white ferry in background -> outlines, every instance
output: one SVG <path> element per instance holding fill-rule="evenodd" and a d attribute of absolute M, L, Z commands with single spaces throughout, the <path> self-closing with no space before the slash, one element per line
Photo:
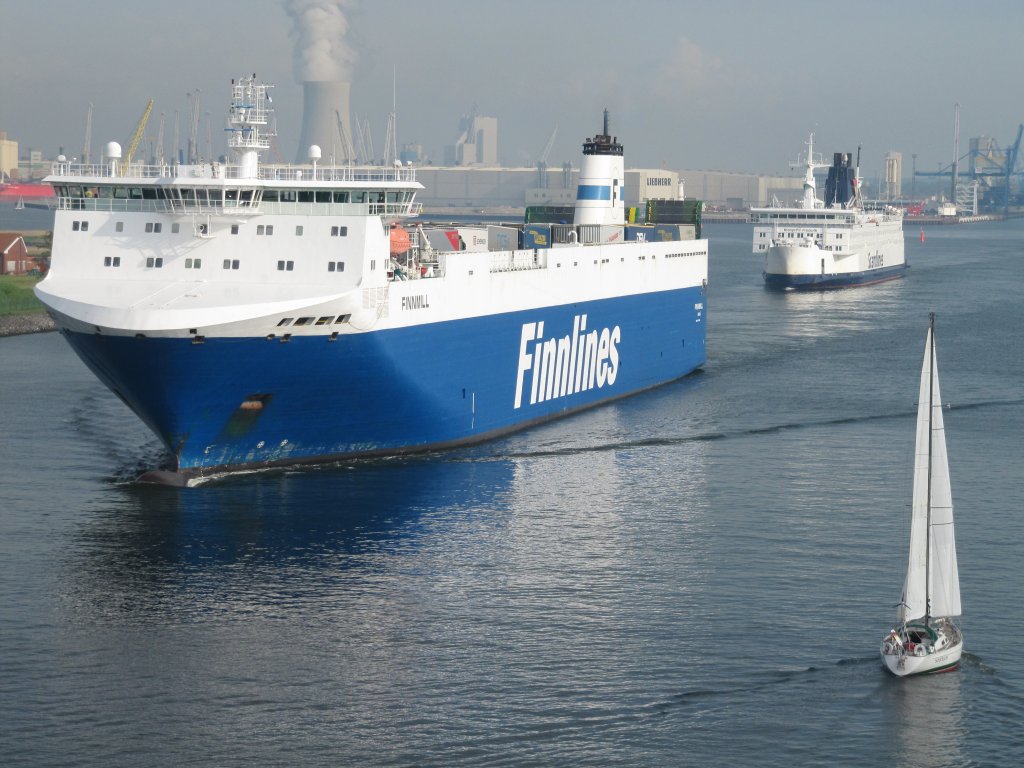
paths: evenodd
<path fill-rule="evenodd" d="M 108 144 L 108 163 L 90 167 L 59 160 L 48 178 L 57 194 L 51 270 L 35 290 L 69 343 L 92 371 L 152 429 L 173 456 L 173 465 L 149 472 L 140 479 L 188 485 L 220 472 L 448 447 L 479 441 L 681 378 L 705 363 L 708 246 L 695 225 L 625 226 L 623 147 L 607 130 L 585 142 L 573 224 L 434 228 L 410 223 L 420 212 L 414 167 L 321 166 L 318 147 L 310 147 L 310 165 L 261 165 L 260 155 L 270 147 L 270 85 L 251 78 L 232 82 L 228 140 L 233 162 L 154 166 L 121 162 L 119 145 Z"/>
<path fill-rule="evenodd" d="M 890 206 L 866 207 L 860 194 L 859 168 L 852 167 L 849 153 L 835 153 L 828 173 L 824 200 L 817 199 L 814 172 L 816 168 L 827 167 L 824 163 L 813 161 L 813 134 L 809 137 L 802 200 L 794 207 L 775 206 L 751 209 L 750 220 L 753 225 L 753 252 L 764 256 L 764 278 L 767 287 L 787 290 L 830 289 L 878 283 L 902 277 L 908 267 L 905 259 L 901 210 Z"/>

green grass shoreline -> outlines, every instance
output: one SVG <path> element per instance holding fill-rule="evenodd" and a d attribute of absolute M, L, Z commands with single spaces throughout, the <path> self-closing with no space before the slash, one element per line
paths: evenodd
<path fill-rule="evenodd" d="M 12 315 L 28 315 L 45 313 L 45 309 L 33 293 L 33 288 L 40 278 L 36 276 L 16 276 L 6 275 L 0 277 L 0 317 Z"/>

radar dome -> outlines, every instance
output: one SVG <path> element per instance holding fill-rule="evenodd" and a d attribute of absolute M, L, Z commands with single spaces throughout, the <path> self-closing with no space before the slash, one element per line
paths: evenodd
<path fill-rule="evenodd" d="M 320 146 L 314 144 L 309 146 L 308 153 L 308 158 L 311 160 L 320 160 L 322 155 Z"/>
<path fill-rule="evenodd" d="M 122 156 L 122 149 L 119 143 L 112 141 L 106 144 L 106 154 L 108 158 L 115 159 L 120 159 Z"/>
<path fill-rule="evenodd" d="M 64 163 L 67 159 L 65 155 L 61 154 L 56 157 L 57 162 Z"/>

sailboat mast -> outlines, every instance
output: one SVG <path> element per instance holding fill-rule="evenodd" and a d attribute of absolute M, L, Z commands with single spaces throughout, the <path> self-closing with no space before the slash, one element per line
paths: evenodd
<path fill-rule="evenodd" d="M 927 627 L 930 617 L 931 604 L 930 583 L 930 568 L 931 550 L 930 546 L 932 505 L 931 506 L 933 463 L 932 458 L 934 391 L 935 342 L 934 337 L 934 313 L 930 313 L 929 342 L 929 380 L 928 435 L 928 463 L 927 486 L 926 538 L 925 601 L 925 623 Z"/>

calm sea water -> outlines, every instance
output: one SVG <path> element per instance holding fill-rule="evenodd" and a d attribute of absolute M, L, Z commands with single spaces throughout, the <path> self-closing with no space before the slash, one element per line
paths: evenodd
<path fill-rule="evenodd" d="M 10 231 L 53 230 L 54 212 L 46 208 L 41 208 L 31 205 L 20 210 L 16 210 L 17 201 L 0 201 L 0 231 Z"/>
<path fill-rule="evenodd" d="M 813 295 L 768 294 L 744 224 L 712 227 L 709 361 L 703 372 L 670 386 L 476 448 L 422 457 L 242 477 L 188 490 L 134 486 L 129 478 L 162 460 L 161 448 L 120 402 L 98 384 L 56 334 L 0 339 L 3 402 L 0 423 L 0 755 L 12 766 L 349 765 L 873 765 L 944 766 L 1017 764 L 1024 753 L 1024 623 L 1018 601 L 1024 587 L 1023 334 L 1020 270 L 1024 222 L 926 229 L 927 243 L 908 230 L 909 277 L 888 285 Z M 956 513 L 967 654 L 958 673 L 901 682 L 883 673 L 876 650 L 894 615 L 906 558 L 916 390 L 929 310 L 935 312 Z"/>

